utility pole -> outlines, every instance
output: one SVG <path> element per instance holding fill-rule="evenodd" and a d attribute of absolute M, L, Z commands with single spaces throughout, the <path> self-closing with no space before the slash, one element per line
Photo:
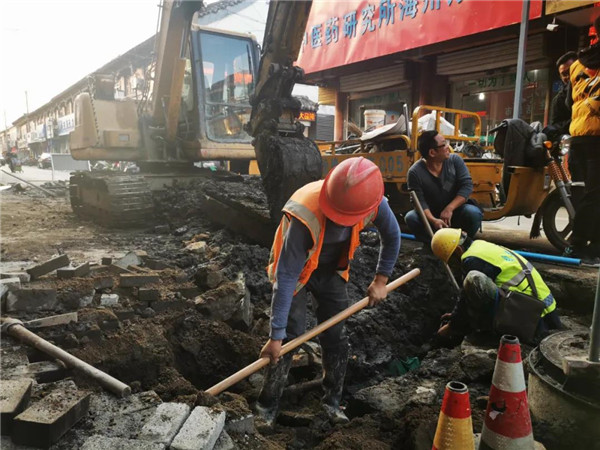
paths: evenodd
<path fill-rule="evenodd" d="M 528 31 L 528 27 L 530 4 L 529 0 L 523 0 L 519 42 L 518 56 L 516 78 L 514 103 L 513 112 L 513 119 L 518 119 L 520 116 L 522 103 L 523 85 L 524 71 L 525 67 L 526 49 Z"/>

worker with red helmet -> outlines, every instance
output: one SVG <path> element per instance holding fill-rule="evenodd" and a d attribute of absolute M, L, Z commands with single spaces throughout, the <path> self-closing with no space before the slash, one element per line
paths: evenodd
<path fill-rule="evenodd" d="M 267 269 L 269 278 L 273 285 L 270 331 L 270 338 L 261 351 L 260 357 L 269 357 L 271 361 L 256 406 L 257 412 L 267 425 L 272 426 L 278 413 L 280 399 L 292 361 L 292 351 L 280 357 L 282 342 L 290 340 L 305 332 L 307 301 L 307 292 L 311 293 L 316 302 L 315 318 L 321 323 L 350 306 L 347 290 L 350 263 L 360 242 L 359 232 L 372 222 L 380 233 L 381 249 L 374 279 L 367 290 L 370 306 L 376 305 L 387 296 L 386 284 L 395 264 L 400 249 L 400 227 L 383 194 L 384 186 L 381 173 L 376 165 L 364 157 L 346 159 L 330 171 L 325 179 L 307 184 L 294 193 L 283 208 L 284 215 L 276 232 Z M 345 423 L 349 420 L 340 407 L 349 349 L 348 339 L 343 321 L 322 333 L 319 337 L 322 352 L 323 372 L 323 409 L 332 423 Z"/>

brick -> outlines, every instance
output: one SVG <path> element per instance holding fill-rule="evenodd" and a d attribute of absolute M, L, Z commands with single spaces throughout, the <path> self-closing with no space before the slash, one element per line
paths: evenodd
<path fill-rule="evenodd" d="M 213 448 L 213 450 L 234 450 L 237 448 L 234 442 L 228 433 L 224 430 L 223 430 Z"/>
<path fill-rule="evenodd" d="M 2 379 L 13 379 L 28 378 L 35 379 L 37 382 L 42 383 L 50 382 L 60 380 L 64 378 L 66 374 L 66 368 L 63 363 L 56 361 L 40 361 L 18 366 L 17 366 L 2 372 Z"/>
<path fill-rule="evenodd" d="M 192 412 L 171 444 L 170 449 L 175 450 L 193 450 L 212 449 L 223 429 L 225 421 L 225 412 L 216 412 L 206 407 L 198 406 Z"/>
<path fill-rule="evenodd" d="M 139 436 L 140 440 L 150 441 L 164 444 L 168 446 L 180 429 L 190 414 L 190 406 L 180 403 L 164 403 L 159 405 L 154 414 L 150 419 L 143 427 Z"/>
<path fill-rule="evenodd" d="M 6 308 L 8 312 L 20 311 L 23 312 L 35 312 L 41 310 L 51 310 L 55 308 L 57 303 L 56 290 L 52 289 L 33 288 L 31 289 L 20 289 L 15 291 L 9 292 L 6 302 Z"/>
<path fill-rule="evenodd" d="M 90 397 L 91 393 L 83 391 L 54 391 L 14 418 L 12 438 L 15 443 L 25 445 L 48 447 L 59 440 L 61 436 L 80 420 L 89 411 Z"/>
<path fill-rule="evenodd" d="M 155 274 L 150 275 L 148 274 L 140 275 L 142 274 L 121 274 L 119 277 L 119 283 L 120 287 L 137 287 L 144 286 L 148 284 L 158 283 L 160 280 L 159 276 Z"/>
<path fill-rule="evenodd" d="M 119 304 L 119 295 L 117 294 L 103 294 L 101 295 L 100 304 L 102 306 L 115 306 Z"/>
<path fill-rule="evenodd" d="M 87 439 L 81 448 L 81 450 L 164 450 L 165 446 L 161 444 L 150 442 L 146 442 L 137 440 L 114 437 L 109 437 L 98 435 L 94 435 Z"/>
<path fill-rule="evenodd" d="M 78 277 L 82 277 L 88 275 L 90 272 L 90 268 L 89 261 L 79 266 L 66 268 L 57 269 L 57 278 L 64 279 Z"/>
<path fill-rule="evenodd" d="M 159 300 L 160 298 L 160 293 L 158 289 L 146 288 L 140 288 L 138 292 L 138 297 L 140 301 L 146 301 L 150 302 Z"/>
<path fill-rule="evenodd" d="M 112 263 L 112 257 L 102 257 L 101 260 L 101 264 L 105 266 L 110 266 Z"/>
<path fill-rule="evenodd" d="M 6 272 L 0 274 L 0 279 L 9 278 L 15 278 L 15 277 L 20 279 L 21 283 L 26 283 L 30 281 L 31 280 L 31 276 L 26 272 Z"/>
<path fill-rule="evenodd" d="M 31 280 L 34 280 L 55 270 L 59 268 L 67 266 L 71 263 L 66 253 L 57 257 L 38 265 L 31 267 L 25 271 L 31 276 Z"/>
<path fill-rule="evenodd" d="M 101 277 L 94 279 L 94 288 L 98 290 L 109 289 L 110 289 L 114 287 L 114 278 L 111 276 L 103 276 L 105 277 Z"/>
<path fill-rule="evenodd" d="M 31 394 L 33 380 L 29 379 L 22 379 L 18 380 L 2 380 L 2 389 L 0 392 L 0 430 L 2 434 L 9 435 L 12 427 L 13 419 L 27 407 Z"/>

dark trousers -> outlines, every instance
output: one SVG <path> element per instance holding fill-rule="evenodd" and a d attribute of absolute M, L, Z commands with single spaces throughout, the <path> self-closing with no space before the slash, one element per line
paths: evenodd
<path fill-rule="evenodd" d="M 589 241 L 593 244 L 600 245 L 600 138 L 598 143 L 573 143 L 572 145 L 577 154 L 580 159 L 580 163 L 585 161 L 585 189 L 583 197 L 577 206 L 573 229 L 573 234 L 571 241 L 573 246 L 585 247 Z"/>
<path fill-rule="evenodd" d="M 480 228 L 483 215 L 482 211 L 477 206 L 467 203 L 455 209 L 451 219 L 451 227 L 460 228 L 466 232 L 472 239 Z M 428 244 L 432 241 L 416 210 L 410 210 L 405 216 L 405 220 L 409 228 L 413 233 L 418 241 Z"/>

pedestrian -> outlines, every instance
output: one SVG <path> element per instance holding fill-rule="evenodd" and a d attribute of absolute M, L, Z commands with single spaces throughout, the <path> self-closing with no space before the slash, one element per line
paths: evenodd
<path fill-rule="evenodd" d="M 273 285 L 269 339 L 259 355 L 271 359 L 256 407 L 258 414 L 268 426 L 273 425 L 279 409 L 279 403 L 292 361 L 292 352 L 280 357 L 281 344 L 305 333 L 308 291 L 316 302 L 315 314 L 319 324 L 350 306 L 347 288 L 350 263 L 360 242 L 359 232 L 372 222 L 380 232 L 381 248 L 374 278 L 367 290 L 370 306 L 376 305 L 387 296 L 386 285 L 397 258 L 400 246 L 400 228 L 383 194 L 384 188 L 382 176 L 377 166 L 365 158 L 348 158 L 331 170 L 325 179 L 307 184 L 295 192 L 283 208 L 284 215 L 276 232 L 267 273 Z M 349 345 L 344 323 L 340 322 L 319 335 L 323 366 L 323 409 L 332 423 L 346 423 L 348 419 L 341 408 L 340 404 L 349 351 Z"/>
<path fill-rule="evenodd" d="M 423 132 L 418 140 L 418 148 L 422 158 L 408 170 L 408 188 L 415 192 L 433 231 L 451 226 L 465 229 L 470 237 L 474 237 L 481 224 L 483 216 L 481 209 L 469 197 L 473 190 L 472 178 L 463 160 L 459 155 L 450 153 L 449 144 L 441 134 L 434 130 Z M 417 239 L 429 246 L 431 239 L 416 210 L 410 210 L 405 217 L 406 223 Z"/>
<path fill-rule="evenodd" d="M 571 142 L 570 147 L 576 152 L 584 169 L 584 180 L 585 186 L 584 195 L 577 205 L 570 245 L 565 251 L 565 256 L 585 258 L 600 258 L 600 179 L 598 175 L 600 171 L 600 46 L 596 32 L 600 27 L 600 16 L 594 22 L 594 33 L 590 45 L 579 52 L 577 61 L 572 64 L 570 70 L 570 79 L 572 90 L 572 118 L 570 126 Z"/>
<path fill-rule="evenodd" d="M 549 330 L 562 327 L 553 295 L 537 270 L 523 257 L 501 246 L 482 240 L 472 240 L 462 229 L 446 228 L 436 232 L 431 243 L 432 252 L 440 259 L 454 266 L 459 264 L 463 275 L 461 295 L 453 311 L 442 316 L 442 324 L 438 331 L 439 336 L 465 335 L 472 331 L 479 330 L 503 334 L 507 333 L 520 335 L 520 330 L 531 329 L 531 336 L 518 336 L 524 340 L 535 340 L 544 336 Z M 502 300 L 510 290 L 536 298 L 541 303 L 535 315 L 517 308 L 508 319 L 509 330 L 505 320 L 501 323 L 497 320 Z M 523 308 L 529 308 L 527 299 L 517 298 Z"/>

